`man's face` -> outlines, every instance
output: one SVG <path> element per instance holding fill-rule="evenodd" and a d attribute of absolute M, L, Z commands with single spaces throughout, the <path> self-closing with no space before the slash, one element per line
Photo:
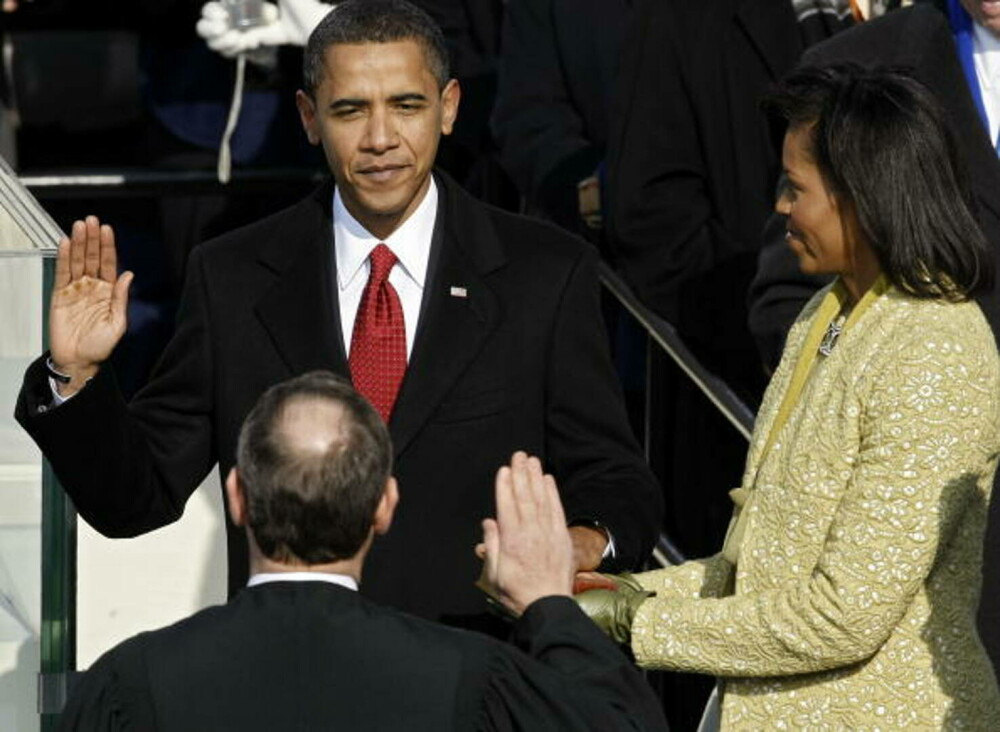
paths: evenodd
<path fill-rule="evenodd" d="M 460 97 L 457 81 L 451 79 L 441 92 L 428 66 L 424 50 L 414 39 L 394 42 L 332 45 L 326 52 L 323 78 L 312 98 L 300 90 L 296 98 L 303 125 L 311 144 L 322 144 L 330 168 L 347 209 L 370 233 L 385 239 L 419 206 L 427 189 L 440 135 L 451 133 Z"/>
<path fill-rule="evenodd" d="M 1000 37 L 1000 0 L 961 0 L 962 5 L 971 16 L 976 23 L 980 24 L 995 35 Z"/>

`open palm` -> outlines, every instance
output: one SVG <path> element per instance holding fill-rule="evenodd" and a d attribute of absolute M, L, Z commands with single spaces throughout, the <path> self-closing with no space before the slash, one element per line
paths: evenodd
<path fill-rule="evenodd" d="M 74 222 L 71 237 L 60 242 L 54 285 L 50 308 L 50 347 L 52 360 L 57 369 L 72 376 L 76 390 L 88 378 L 94 374 L 101 363 L 107 359 L 125 332 L 128 289 L 132 279 L 132 273 L 117 274 L 117 259 L 112 228 L 106 225 L 102 226 L 96 217 L 90 216 L 84 221 Z"/>

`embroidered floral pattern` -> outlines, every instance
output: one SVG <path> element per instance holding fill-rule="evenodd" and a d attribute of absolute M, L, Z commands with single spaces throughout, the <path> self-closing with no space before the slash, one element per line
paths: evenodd
<path fill-rule="evenodd" d="M 1000 729 L 1000 698 L 992 668 L 976 636 L 973 619 L 981 581 L 981 551 L 988 499 L 1000 443 L 1000 362 L 991 332 L 977 305 L 915 300 L 890 289 L 842 335 L 829 357 L 817 360 L 799 399 L 765 456 L 763 449 L 823 292 L 809 304 L 790 334 L 784 357 L 766 394 L 751 443 L 741 494 L 746 515 L 736 568 L 721 556 L 639 575 L 641 583 L 659 594 L 642 605 L 633 624 L 633 651 L 642 665 L 719 675 L 724 684 L 722 728 L 737 730 Z"/>

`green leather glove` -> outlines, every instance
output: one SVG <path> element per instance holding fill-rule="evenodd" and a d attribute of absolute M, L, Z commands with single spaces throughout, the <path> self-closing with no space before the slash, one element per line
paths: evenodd
<path fill-rule="evenodd" d="M 589 618 L 617 644 L 630 644 L 632 622 L 640 605 L 656 593 L 645 590 L 631 574 L 625 573 L 619 575 L 607 575 L 615 582 L 616 590 L 602 589 L 592 589 L 574 595 L 574 599 Z"/>

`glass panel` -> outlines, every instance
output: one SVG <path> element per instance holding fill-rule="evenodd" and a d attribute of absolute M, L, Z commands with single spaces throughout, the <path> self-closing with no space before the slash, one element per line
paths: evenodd
<path fill-rule="evenodd" d="M 22 255 L 26 254 L 53 255 L 62 235 L 58 227 L 26 188 L 22 186 L 6 161 L 0 156 L 0 256 Z"/>
<path fill-rule="evenodd" d="M 67 570 L 72 570 L 73 518 L 60 489 L 44 466 L 37 448 L 12 418 L 24 368 L 43 350 L 45 292 L 53 272 L 53 257 L 61 231 L 21 184 L 5 161 L 0 157 L 0 729 L 33 732 L 44 725 L 39 715 L 38 672 L 49 674 L 48 685 L 55 679 L 57 690 L 67 677 L 62 673 L 73 668 L 72 625 L 72 588 Z"/>
<path fill-rule="evenodd" d="M 43 260 L 37 257 L 0 257 L 0 729 L 20 732 L 40 729 L 37 708 L 36 679 L 40 666 L 41 606 L 41 558 L 42 474 L 40 454 L 34 444 L 12 418 L 16 397 L 25 367 L 41 352 L 42 332 L 42 282 Z M 7 242 L 12 235 L 24 236 L 20 229 L 0 212 L 0 237 Z"/>

